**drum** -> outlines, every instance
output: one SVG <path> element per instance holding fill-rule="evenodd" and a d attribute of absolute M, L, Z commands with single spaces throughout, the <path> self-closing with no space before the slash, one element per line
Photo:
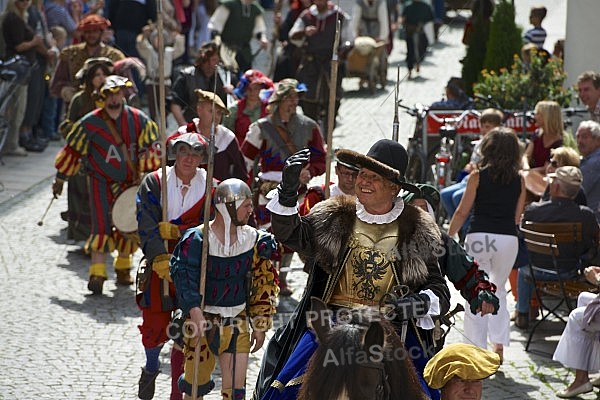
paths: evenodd
<path fill-rule="evenodd" d="M 138 187 L 137 185 L 128 188 L 119 194 L 115 199 L 112 210 L 112 221 L 113 225 L 125 238 L 139 242 L 139 237 L 137 233 L 138 227 L 136 215 L 136 200 Z"/>

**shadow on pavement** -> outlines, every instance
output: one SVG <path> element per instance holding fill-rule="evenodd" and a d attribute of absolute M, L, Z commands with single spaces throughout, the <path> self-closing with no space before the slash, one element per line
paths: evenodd
<path fill-rule="evenodd" d="M 86 294 L 82 303 L 68 299 L 62 299 L 56 296 L 49 297 L 51 304 L 59 305 L 66 310 L 87 314 L 91 318 L 101 323 L 112 324 L 121 324 L 125 325 L 130 324 L 130 319 L 135 318 L 140 316 L 140 312 L 135 303 L 133 292 L 130 288 L 120 287 L 112 289 L 105 284 L 103 295 Z"/>
<path fill-rule="evenodd" d="M 57 267 L 63 268 L 71 271 L 75 273 L 80 278 L 87 283 L 88 277 L 88 273 L 90 262 L 90 257 L 86 255 L 82 248 L 74 247 L 68 250 L 66 256 L 66 263 L 57 264 Z"/>
<path fill-rule="evenodd" d="M 494 388 L 503 389 L 501 388 L 510 387 L 512 392 L 513 390 L 515 394 L 520 394 L 521 398 L 526 398 L 525 395 L 527 393 L 534 392 L 538 389 L 536 386 L 516 381 L 510 377 L 507 377 L 501 369 L 488 380 L 484 381 L 484 393 L 490 393 L 494 392 Z"/>

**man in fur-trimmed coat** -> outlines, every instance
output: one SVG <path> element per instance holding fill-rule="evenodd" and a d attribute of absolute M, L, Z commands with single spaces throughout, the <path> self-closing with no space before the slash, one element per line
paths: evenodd
<path fill-rule="evenodd" d="M 419 375 L 424 394 L 433 399 L 439 399 L 439 391 L 428 388 L 421 376 L 427 360 L 434 354 L 431 331 L 434 326 L 433 317 L 446 314 L 449 307 L 449 290 L 437 263 L 442 247 L 439 230 L 434 221 L 423 211 L 405 203 L 397 196 L 401 188 L 412 191 L 418 189 L 405 182 L 404 175 L 409 158 L 403 145 L 384 138 L 373 145 L 366 156 L 349 150 L 341 150 L 336 154 L 339 160 L 360 167 L 355 187 L 356 199 L 340 196 L 318 203 L 307 216 L 299 217 L 297 211 L 297 192 L 300 170 L 309 161 L 310 153 L 307 149 L 299 151 L 286 161 L 282 181 L 268 206 L 272 214 L 272 228 L 278 240 L 296 251 L 313 266 L 306 292 L 296 312 L 298 319 L 293 319 L 270 343 L 281 355 L 275 358 L 268 348 L 254 398 L 271 399 L 292 398 L 299 387 L 306 363 L 317 345 L 312 334 L 302 325 L 308 297 L 313 296 L 319 297 L 333 310 L 334 320 L 340 309 L 364 306 L 379 307 L 380 303 L 390 301 L 394 307 L 394 322 Z"/>

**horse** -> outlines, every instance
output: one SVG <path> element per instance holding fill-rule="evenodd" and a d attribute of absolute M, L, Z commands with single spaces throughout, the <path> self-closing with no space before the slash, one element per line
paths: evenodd
<path fill-rule="evenodd" d="M 338 317 L 337 326 L 331 327 L 329 316 L 331 312 L 320 299 L 311 298 L 311 318 L 309 322 L 316 335 L 319 344 L 315 352 L 309 360 L 298 397 L 303 400 L 332 400 L 343 399 L 352 400 L 425 399 L 429 398 L 423 392 L 414 366 L 392 324 L 371 308 L 364 307 L 345 310 L 343 318 Z"/>

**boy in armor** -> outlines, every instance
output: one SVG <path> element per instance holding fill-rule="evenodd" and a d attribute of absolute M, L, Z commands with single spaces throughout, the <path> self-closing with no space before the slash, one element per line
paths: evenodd
<path fill-rule="evenodd" d="M 211 378 L 218 357 L 222 375 L 222 394 L 224 399 L 245 399 L 245 383 L 249 354 L 260 349 L 264 343 L 266 330 L 270 328 L 275 310 L 274 300 L 278 290 L 275 280 L 274 270 L 270 260 L 277 248 L 274 236 L 246 225 L 253 211 L 251 189 L 241 180 L 232 178 L 221 182 L 215 190 L 214 197 L 216 216 L 209 224 L 208 235 L 208 251 L 205 286 L 200 289 L 203 243 L 203 226 L 188 230 L 175 248 L 171 261 L 170 273 L 176 288 L 178 304 L 186 318 L 184 326 L 184 352 L 185 358 L 184 373 L 179 380 L 179 388 L 188 396 L 193 390 L 194 374 L 197 378 L 198 394 L 202 396 L 210 392 L 215 385 Z M 200 358 L 196 370 L 194 359 L 199 354 Z"/>

